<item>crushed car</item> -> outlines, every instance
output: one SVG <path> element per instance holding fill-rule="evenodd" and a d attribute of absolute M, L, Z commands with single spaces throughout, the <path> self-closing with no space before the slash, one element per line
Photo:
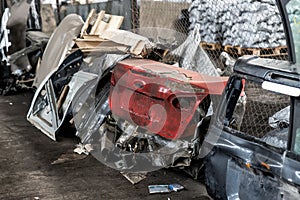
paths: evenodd
<path fill-rule="evenodd" d="M 240 57 L 237 61 L 222 53 L 230 67 L 224 70 L 216 69 L 206 53 L 199 44 L 201 40 L 198 27 L 179 45 L 168 54 L 163 50 L 160 59 L 151 59 L 151 53 L 157 50 L 157 44 L 146 37 L 127 31 L 119 30 L 123 17 L 112 16 L 105 13 L 92 11 L 85 22 L 77 15 L 70 15 L 63 20 L 50 39 L 41 62 L 41 67 L 47 66 L 46 72 L 42 70 L 37 75 L 35 81 L 37 89 L 26 118 L 54 141 L 64 123 L 76 127 L 76 134 L 84 145 L 90 145 L 92 155 L 108 166 L 122 171 L 137 172 L 144 172 L 166 167 L 178 167 L 185 170 L 196 178 L 202 175 L 210 195 L 218 199 L 299 199 L 299 172 L 299 112 L 300 80 L 298 62 L 298 43 L 297 26 L 298 8 L 292 5 L 298 0 L 283 1 L 277 0 L 276 4 L 281 13 L 286 34 L 290 61 L 282 61 L 251 56 Z M 57 50 L 59 42 L 64 42 L 64 48 Z M 221 77 L 220 74 L 230 75 L 230 77 Z"/>
<path fill-rule="evenodd" d="M 299 110 L 299 99 L 300 91 L 299 84 L 300 76 L 296 73 L 292 73 L 287 71 L 294 67 L 287 61 L 279 61 L 268 59 L 263 59 L 251 56 L 241 57 L 236 63 L 233 74 L 228 81 L 222 101 L 202 146 L 202 153 L 205 154 L 205 179 L 208 190 L 211 195 L 219 199 L 229 199 L 233 198 L 248 199 L 274 198 L 275 199 L 295 199 L 299 198 L 299 149 L 299 125 L 298 120 Z M 239 95 L 242 91 L 243 87 L 243 80 L 245 80 L 245 91 L 247 94 L 247 99 L 246 112 L 242 115 L 235 109 L 237 104 Z M 235 124 L 235 116 L 243 117 L 240 129 Z"/>
<path fill-rule="evenodd" d="M 299 132 L 300 128 L 299 119 L 300 82 L 299 67 L 299 41 L 297 23 L 299 17 L 298 0 L 282 1 L 280 0 L 276 2 L 281 14 L 286 33 L 289 52 L 289 61 L 261 58 L 254 56 L 246 56 L 241 58 L 235 63 L 234 72 L 229 79 L 217 112 L 214 117 L 207 135 L 203 143 L 201 153 L 205 161 L 205 181 L 209 194 L 217 199 L 299 199 L 300 194 Z M 247 101 L 245 113 L 238 113 L 237 109 L 239 94 L 244 90 L 247 95 Z M 236 123 L 237 116 L 242 119 L 241 127 L 236 127 Z"/>

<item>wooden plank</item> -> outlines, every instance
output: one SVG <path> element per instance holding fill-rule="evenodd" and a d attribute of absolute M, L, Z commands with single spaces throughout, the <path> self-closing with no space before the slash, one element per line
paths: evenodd
<path fill-rule="evenodd" d="M 111 18 L 108 24 L 107 29 L 119 29 L 121 26 L 123 22 L 124 18 L 125 17 L 121 16 L 111 15 Z"/>
<path fill-rule="evenodd" d="M 119 29 L 123 22 L 124 18 L 123 16 L 110 15 L 106 14 L 102 20 L 99 24 L 96 30 L 95 34 L 99 34 L 101 36 L 104 32 L 105 30 L 110 29 Z"/>
<path fill-rule="evenodd" d="M 109 47 L 103 46 L 99 46 L 96 48 L 76 48 L 72 49 L 69 53 L 70 54 L 79 49 L 86 55 L 86 54 L 93 53 L 104 53 L 102 52 L 109 53 L 128 53 L 129 51 L 129 47 L 120 45 L 118 46 L 113 46 Z"/>
<path fill-rule="evenodd" d="M 85 39 L 90 39 L 97 40 L 102 38 L 98 37 L 100 36 L 98 35 L 84 34 L 82 38 Z M 102 39 L 102 40 L 103 40 L 104 39 Z"/>
<path fill-rule="evenodd" d="M 65 85 L 61 94 L 56 104 L 57 110 L 60 111 L 61 107 L 63 104 L 63 103 L 65 100 L 70 88 L 69 87 L 68 85 Z"/>
<path fill-rule="evenodd" d="M 75 42 L 79 49 L 91 49 L 102 48 L 111 47 L 120 46 L 124 46 L 126 45 L 121 45 L 116 43 L 112 41 L 101 39 L 99 38 L 98 40 L 88 39 L 76 39 Z"/>
<path fill-rule="evenodd" d="M 87 34 L 87 32 L 86 32 L 89 26 L 91 21 L 92 21 L 93 16 L 96 14 L 96 10 L 94 9 L 92 9 L 89 14 L 86 20 L 86 21 L 83 26 L 81 30 L 80 37 L 81 37 L 85 34 Z"/>
<path fill-rule="evenodd" d="M 97 31 L 97 29 L 99 25 L 104 17 L 105 13 L 105 11 L 101 10 L 100 13 L 98 13 L 97 19 L 91 30 L 90 34 L 95 35 L 96 35 Z"/>
<path fill-rule="evenodd" d="M 279 46 L 281 47 L 276 47 L 275 50 L 275 54 L 281 54 L 279 55 L 284 54 L 288 54 L 288 50 L 287 46 Z"/>

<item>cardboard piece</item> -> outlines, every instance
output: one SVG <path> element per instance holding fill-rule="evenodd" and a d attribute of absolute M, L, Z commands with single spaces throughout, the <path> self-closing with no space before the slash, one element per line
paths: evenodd
<path fill-rule="evenodd" d="M 150 48 L 153 46 L 152 44 L 147 38 L 128 31 L 122 30 L 107 29 L 103 34 L 102 37 L 104 39 L 110 40 L 116 43 L 121 44 L 127 46 L 131 47 L 130 48 L 129 52 L 135 55 L 141 55 L 144 49 L 145 50 L 146 48 Z"/>

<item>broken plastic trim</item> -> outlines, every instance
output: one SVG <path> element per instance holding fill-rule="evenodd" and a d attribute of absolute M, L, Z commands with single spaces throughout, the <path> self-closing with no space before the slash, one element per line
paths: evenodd
<path fill-rule="evenodd" d="M 276 83 L 268 82 L 269 81 L 264 81 L 262 84 L 262 88 L 267 90 L 283 94 L 291 96 L 298 97 L 300 96 L 300 89 L 298 88 L 293 87 L 280 84 Z"/>

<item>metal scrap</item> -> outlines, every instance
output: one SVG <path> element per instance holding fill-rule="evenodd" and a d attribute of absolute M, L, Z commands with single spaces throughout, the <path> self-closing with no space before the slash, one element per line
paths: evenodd
<path fill-rule="evenodd" d="M 271 127 L 276 129 L 277 128 L 281 128 L 288 127 L 289 123 L 290 110 L 290 106 L 287 107 L 281 110 L 276 113 L 271 117 L 269 119 L 269 124 Z"/>
<path fill-rule="evenodd" d="M 273 78 L 269 78 L 268 73 L 284 77 L 286 79 L 281 79 L 275 78 L 277 82 L 283 85 L 288 85 L 294 81 L 298 87 L 299 74 L 290 73 L 282 70 L 271 67 L 256 65 L 262 61 L 254 57 L 240 58 L 234 69 L 235 73 L 231 77 L 226 89 L 224 97 L 221 102 L 207 136 L 204 141 L 201 147 L 201 151 L 205 157 L 205 180 L 209 194 L 217 198 L 224 199 L 239 199 L 283 198 L 290 199 L 299 198 L 299 186 L 300 180 L 299 176 L 291 175 L 299 173 L 298 146 L 299 139 L 298 134 L 299 126 L 297 119 L 299 114 L 288 111 L 293 108 L 298 109 L 299 97 L 283 95 L 285 91 L 275 93 L 271 92 L 264 96 L 264 102 L 258 101 L 253 96 L 257 98 L 252 91 L 257 90 L 259 94 L 267 91 L 261 88 L 262 83 L 266 80 L 273 82 Z M 242 83 L 242 79 L 246 80 L 245 90 L 251 98 L 251 102 L 255 101 L 256 103 L 252 105 L 248 103 L 248 113 L 239 113 L 244 116 L 242 127 L 252 122 L 254 133 L 251 132 L 250 128 L 239 128 L 231 124 L 232 120 L 238 101 L 238 95 L 242 93 L 243 88 Z M 260 118 L 248 114 L 254 111 L 250 108 L 255 108 L 255 115 L 262 111 L 271 117 L 266 117 L 258 123 L 255 121 Z M 277 100 L 276 107 L 266 106 L 264 105 L 274 105 L 273 98 Z M 292 148 L 289 145 L 289 138 L 293 138 Z M 295 123 L 293 132 L 290 123 Z M 285 191 L 290 186 L 290 192 Z M 269 111 L 276 110 L 275 114 Z"/>

